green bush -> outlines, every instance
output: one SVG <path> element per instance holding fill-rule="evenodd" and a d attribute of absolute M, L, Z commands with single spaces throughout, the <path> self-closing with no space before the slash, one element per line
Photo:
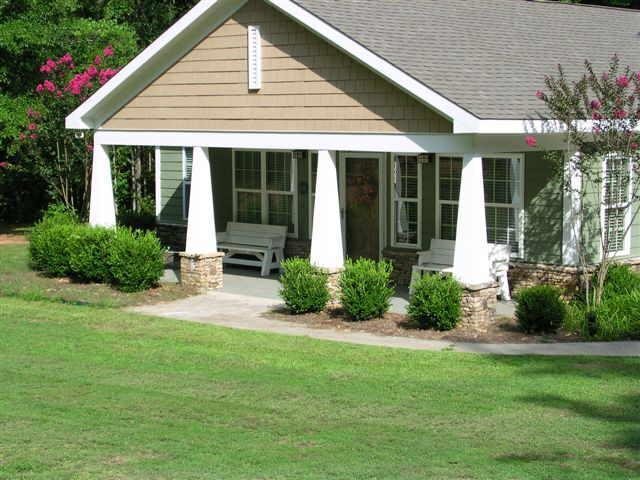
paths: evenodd
<path fill-rule="evenodd" d="M 602 340 L 640 339 L 640 290 L 635 290 L 630 293 L 612 296 L 603 301 L 595 310 L 595 317 L 596 325 L 594 338 Z"/>
<path fill-rule="evenodd" d="M 108 261 L 110 252 L 115 234 L 114 230 L 105 228 L 93 227 L 86 225 L 78 225 L 71 236 L 69 246 L 69 259 L 70 275 L 75 279 L 86 282 L 109 283 L 111 278 Z"/>
<path fill-rule="evenodd" d="M 382 317 L 390 307 L 390 299 L 394 292 L 390 278 L 393 268 L 391 263 L 387 261 L 376 261 L 362 258 L 355 260 L 347 260 L 339 281 L 340 289 L 340 300 L 344 309 L 351 318 L 358 321 L 370 319 L 376 317 Z"/>
<path fill-rule="evenodd" d="M 70 240 L 76 230 L 78 219 L 74 212 L 61 205 L 53 205 L 48 208 L 43 217 L 33 228 L 30 235 L 29 251 L 31 268 L 54 277 L 62 277 L 70 274 L 69 257 Z"/>
<path fill-rule="evenodd" d="M 640 275 L 633 271 L 629 265 L 615 264 L 609 267 L 605 280 L 602 300 L 605 301 L 619 295 L 625 295 L 640 290 Z"/>
<path fill-rule="evenodd" d="M 452 330 L 457 324 L 461 314 L 461 303 L 462 289 L 458 282 L 450 276 L 446 276 L 438 274 L 424 276 L 413 283 L 410 301 L 407 307 L 407 312 L 413 323 L 420 328 L 432 328 L 438 330 Z"/>
<path fill-rule="evenodd" d="M 155 234 L 151 232 L 133 231 L 127 228 L 120 228 L 115 231 L 109 250 L 108 263 L 110 275 L 114 286 L 120 290 L 127 292 L 141 291 L 156 286 L 164 271 L 164 250 Z"/>
<path fill-rule="evenodd" d="M 563 325 L 566 315 L 566 305 L 561 296 L 562 292 L 559 288 L 548 285 L 540 285 L 521 290 L 517 295 L 516 318 L 519 324 L 524 331 L 532 333 L 550 333 L 554 332 Z"/>
<path fill-rule="evenodd" d="M 299 314 L 311 312 L 317 312 L 323 310 L 330 298 L 327 282 L 327 274 L 310 264 L 308 260 L 299 258 L 293 258 L 283 261 L 281 265 L 283 270 L 280 280 L 281 286 L 280 295 L 289 310 L 295 314 Z"/>

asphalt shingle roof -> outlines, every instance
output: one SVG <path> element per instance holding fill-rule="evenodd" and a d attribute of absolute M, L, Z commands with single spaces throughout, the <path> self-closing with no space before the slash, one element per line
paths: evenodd
<path fill-rule="evenodd" d="M 584 59 L 588 59 L 600 70 L 604 70 L 613 54 L 618 53 L 622 63 L 640 71 L 640 11 L 521 0 L 294 0 L 301 6 L 442 95 L 483 119 L 521 119 L 535 117 L 542 104 L 533 96 L 536 90 L 543 87 L 544 75 L 555 73 L 559 62 L 568 74 L 576 77 L 583 72 Z"/>

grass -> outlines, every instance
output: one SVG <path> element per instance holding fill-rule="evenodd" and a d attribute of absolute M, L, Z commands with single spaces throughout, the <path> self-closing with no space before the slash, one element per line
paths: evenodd
<path fill-rule="evenodd" d="M 302 338 L 262 334 L 141 316 L 111 309 L 4 298 L 0 302 L 0 479 L 366 479 L 624 479 L 640 477 L 640 359 L 519 357 L 494 357 L 445 352 L 417 352 L 339 344 Z"/>
<path fill-rule="evenodd" d="M 144 292 L 132 293 L 125 293 L 114 289 L 107 285 L 75 283 L 65 279 L 49 278 L 30 270 L 29 263 L 28 245 L 18 244 L 14 245 L 0 245 L 0 297 L 14 297 L 29 300 L 43 300 L 63 303 L 80 304 L 86 304 L 103 307 L 120 307 L 162 301 L 168 301 L 188 296 L 192 292 L 178 285 L 167 284 Z"/>

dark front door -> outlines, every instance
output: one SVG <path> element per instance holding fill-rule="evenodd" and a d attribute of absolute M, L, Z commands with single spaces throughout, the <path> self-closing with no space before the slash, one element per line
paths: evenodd
<path fill-rule="evenodd" d="M 353 258 L 365 257 L 378 260 L 380 254 L 379 235 L 379 158 L 374 155 L 367 157 L 360 155 L 349 156 L 347 153 L 343 158 L 345 165 L 345 207 L 346 251 L 348 257 Z"/>

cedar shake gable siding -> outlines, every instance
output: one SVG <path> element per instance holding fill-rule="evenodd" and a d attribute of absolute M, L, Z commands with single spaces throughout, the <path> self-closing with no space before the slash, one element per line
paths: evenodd
<path fill-rule="evenodd" d="M 452 133 L 451 122 L 350 58 L 300 25 L 260 0 L 250 1 L 173 66 L 160 76 L 103 125 L 103 129 L 120 130 L 218 131 L 273 131 L 415 133 Z M 248 25 L 259 25 L 262 38 L 262 88 L 255 93 L 248 90 L 247 52 L 247 29 Z"/>

